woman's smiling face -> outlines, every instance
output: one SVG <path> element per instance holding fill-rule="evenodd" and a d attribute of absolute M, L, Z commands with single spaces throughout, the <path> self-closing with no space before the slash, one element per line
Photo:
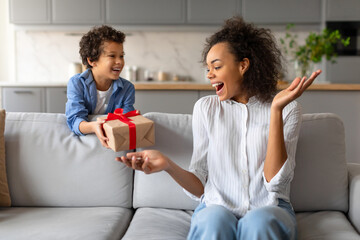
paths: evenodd
<path fill-rule="evenodd" d="M 245 91 L 244 93 L 241 87 L 243 79 L 243 75 L 249 67 L 249 61 L 246 57 L 240 62 L 236 61 L 235 57 L 229 50 L 228 43 L 222 42 L 216 44 L 212 46 L 207 55 L 206 60 L 208 71 L 207 77 L 208 77 L 212 84 L 216 89 L 216 93 L 221 101 L 225 100 L 230 99 L 243 103 L 247 103 L 249 97 Z"/>

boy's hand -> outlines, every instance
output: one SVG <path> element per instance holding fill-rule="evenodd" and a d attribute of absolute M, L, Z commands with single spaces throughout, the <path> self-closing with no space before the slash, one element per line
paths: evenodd
<path fill-rule="evenodd" d="M 107 143 L 108 142 L 108 138 L 105 136 L 102 125 L 104 122 L 105 124 L 105 120 L 98 118 L 97 117 L 97 121 L 93 122 L 93 128 L 94 132 L 98 138 L 101 143 L 103 147 L 108 148 L 110 148 Z"/>

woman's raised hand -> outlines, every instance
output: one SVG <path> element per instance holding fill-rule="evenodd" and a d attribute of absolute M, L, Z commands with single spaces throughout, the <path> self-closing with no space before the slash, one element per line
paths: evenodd
<path fill-rule="evenodd" d="M 318 75 L 323 71 L 319 70 L 316 70 L 318 71 L 313 72 L 309 78 L 304 77 L 300 78 L 300 77 L 295 78 L 288 88 L 285 89 L 278 93 L 274 98 L 272 103 L 272 107 L 277 108 L 275 109 L 281 110 L 289 103 L 302 95 L 302 94 L 313 82 Z"/>
<path fill-rule="evenodd" d="M 127 153 L 126 156 L 118 157 L 117 156 L 115 160 L 116 160 L 123 163 L 127 166 L 136 170 L 138 170 L 142 171 L 147 174 L 158 172 L 163 170 L 167 170 L 169 167 L 169 159 L 164 155 L 160 152 L 156 150 L 144 150 L 146 151 L 139 152 L 135 152 Z"/>

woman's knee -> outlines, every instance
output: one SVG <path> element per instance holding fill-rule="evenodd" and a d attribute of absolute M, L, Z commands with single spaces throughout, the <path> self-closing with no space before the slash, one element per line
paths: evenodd
<path fill-rule="evenodd" d="M 274 206 L 267 207 L 256 209 L 249 212 L 239 221 L 238 226 L 238 234 L 245 235 L 249 234 L 261 236 L 265 239 L 270 236 L 272 237 L 276 236 L 280 239 L 293 239 L 296 234 L 296 222 L 289 213 L 285 210 L 279 207 Z"/>
<path fill-rule="evenodd" d="M 236 235 L 237 219 L 230 211 L 223 207 L 218 205 L 211 205 L 197 212 L 196 214 L 192 219 L 190 231 L 188 239 L 235 239 Z"/>
<path fill-rule="evenodd" d="M 237 221 L 236 217 L 227 209 L 225 207 L 218 205 L 211 205 L 206 207 L 195 214 L 194 219 L 193 218 L 194 223 L 206 223 L 214 226 L 218 225 L 223 226 L 225 221 L 226 222 L 232 222 Z"/>

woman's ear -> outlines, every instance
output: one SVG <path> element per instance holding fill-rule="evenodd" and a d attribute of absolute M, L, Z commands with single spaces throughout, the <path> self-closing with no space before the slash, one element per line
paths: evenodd
<path fill-rule="evenodd" d="M 244 59 L 240 62 L 239 69 L 240 72 L 243 76 L 248 69 L 249 69 L 250 63 L 249 59 L 247 58 L 242 58 Z"/>
<path fill-rule="evenodd" d="M 91 61 L 89 57 L 87 59 L 88 64 L 93 67 L 97 66 L 96 65 L 96 61 Z"/>

